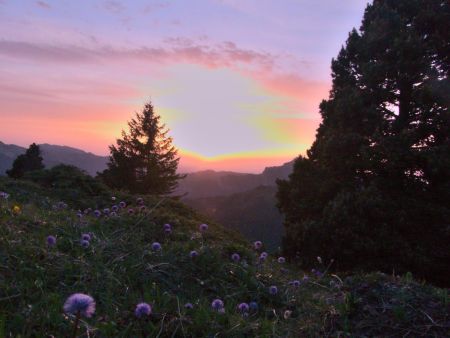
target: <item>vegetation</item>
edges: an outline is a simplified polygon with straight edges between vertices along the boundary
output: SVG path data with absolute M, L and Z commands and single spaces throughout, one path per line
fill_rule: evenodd
M 412 271 L 422 278 L 444 285 L 450 285 L 450 272 L 447 265 L 450 260 L 450 228 L 450 117 L 449 113 L 450 91 L 449 71 L 450 67 L 450 2 L 438 0 L 375 0 L 366 10 L 360 31 L 353 30 L 337 58 L 332 61 L 333 86 L 328 100 L 321 102 L 320 109 L 323 120 L 318 130 L 316 140 L 305 156 L 296 160 L 293 173 L 288 180 L 279 182 L 278 204 L 286 219 L 285 225 L 284 252 L 291 257 L 300 256 L 304 266 L 311 266 L 318 255 L 336 261 L 335 269 L 342 271 L 356 269 L 404 272 Z
M 167 136 L 168 130 L 160 122 L 160 116 L 155 113 L 151 103 L 147 103 L 141 112 L 137 114 L 128 124 L 129 128 L 129 132 L 122 131 L 122 138 L 117 140 L 117 146 L 113 145 L 110 146 L 110 158 L 107 169 L 98 176 L 109 186 L 118 189 L 124 189 L 133 193 L 167 194 L 171 192 L 176 188 L 178 180 L 184 176 L 176 173 L 179 160 L 177 156 L 177 151 L 172 144 L 172 138 Z
M 46 180 L 20 181 L 0 178 L 0 271 L 0 337 L 55 336 L 74 336 L 74 325 L 79 327 L 75 336 L 92 337 L 236 337 L 363 336 L 388 335 L 445 336 L 449 329 L 449 296 L 447 291 L 419 284 L 408 275 L 402 278 L 377 274 L 347 277 L 327 274 L 328 262 L 317 261 L 316 271 L 306 275 L 276 257 L 261 258 L 263 248 L 257 250 L 234 233 L 212 223 L 206 229 L 198 225 L 208 221 L 175 200 L 150 196 L 139 197 L 112 191 L 107 198 L 88 197 L 89 184 L 80 185 L 78 205 L 89 204 L 94 211 L 88 209 L 81 214 L 59 199 L 65 194 L 60 187 L 73 186 L 63 174 L 61 180 L 54 179 L 49 186 Z M 92 307 L 74 315 L 73 297 L 96 302 L 95 314 Z M 219 298 L 225 305 L 214 309 Z
M 24 154 L 19 155 L 14 161 L 11 169 L 6 171 L 8 176 L 14 178 L 20 178 L 24 176 L 24 174 L 30 171 L 43 169 L 44 167 L 39 146 L 34 143 L 29 146 L 29 147 Z

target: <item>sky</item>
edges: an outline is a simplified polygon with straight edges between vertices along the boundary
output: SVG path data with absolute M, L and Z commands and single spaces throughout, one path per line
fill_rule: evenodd
M 267 166 L 279 165 L 305 152 L 311 145 L 320 122 L 319 103 L 326 98 L 331 87 L 330 66 L 332 58 L 336 56 L 352 28 L 359 27 L 367 0 L 198 0 L 137 0 L 133 1 L 105 0 L 42 0 L 38 1 L 0 0 L 0 141 L 26 146 L 33 142 L 72 146 L 100 155 L 108 155 L 108 146 L 114 142 L 131 118 L 150 100 L 168 128 L 181 157 L 180 167 L 185 171 L 208 169 L 259 172 Z

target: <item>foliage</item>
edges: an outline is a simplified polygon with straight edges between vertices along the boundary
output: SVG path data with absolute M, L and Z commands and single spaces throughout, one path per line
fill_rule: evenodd
M 177 151 L 172 144 L 172 138 L 167 135 L 168 131 L 165 127 L 165 125 L 160 123 L 160 116 L 154 112 L 154 108 L 151 103 L 147 103 L 141 112 L 136 114 L 135 118 L 128 122 L 129 132 L 122 131 L 122 138 L 117 140 L 117 145 L 110 145 L 110 158 L 107 169 L 98 176 L 109 186 L 118 189 L 124 189 L 134 193 L 168 194 L 176 188 L 178 180 L 185 176 L 176 173 L 179 160 L 177 156 Z
M 332 63 L 333 86 L 328 100 L 321 102 L 320 109 L 323 120 L 317 132 L 316 140 L 305 156 L 296 160 L 293 173 L 288 180 L 279 182 L 278 204 L 286 219 L 285 253 L 292 257 L 300 254 L 304 264 L 311 265 L 317 255 L 336 259 L 336 267 L 343 270 L 354 269 L 413 272 L 417 275 L 440 284 L 450 285 L 450 272 L 448 268 L 450 240 L 450 115 L 449 111 L 450 95 L 449 69 L 450 65 L 450 2 L 438 0 L 376 0 L 366 9 L 361 28 L 350 33 L 346 45 Z
M 32 143 L 29 147 L 24 154 L 19 155 L 14 161 L 11 169 L 6 171 L 7 175 L 12 178 L 19 178 L 23 177 L 25 173 L 30 171 L 43 169 L 44 167 L 43 162 L 42 164 L 43 159 L 41 156 L 41 152 L 39 146 L 34 143 Z
M 325 262 L 316 267 L 323 273 L 303 279 L 300 272 L 271 258 L 259 265 L 257 253 L 237 235 L 211 223 L 206 233 L 198 233 L 198 225 L 207 221 L 174 199 L 144 196 L 142 205 L 148 208 L 130 215 L 124 208 L 115 216 L 95 218 L 90 213 L 80 218 L 69 208 L 52 208 L 59 198 L 58 179 L 49 186 L 0 178 L 0 191 L 7 191 L 0 200 L 0 336 L 68 336 L 73 332 L 74 316 L 63 313 L 62 307 L 67 297 L 78 291 L 92 296 L 97 303 L 95 316 L 79 321 L 81 336 L 98 337 L 179 337 L 250 337 L 351 336 L 402 335 L 409 331 L 415 336 L 444 336 L 449 329 L 448 291 L 418 284 L 409 276 L 405 279 L 378 274 L 343 278 L 326 274 Z M 135 306 L 142 301 L 151 304 L 153 311 L 148 318 L 135 318 Z M 239 302 L 258 302 L 258 310 L 243 315 L 236 309 Z M 218 298 L 225 302 L 225 311 L 222 315 L 211 308 L 211 301 Z M 141 210 L 136 204 L 136 196 L 124 195 L 122 200 L 136 210 Z M 80 244 L 82 234 L 90 234 L 90 246 L 84 249 Z M 272 296 L 267 292 L 269 285 L 278 285 L 279 294 Z M 230 255 L 237 251 L 243 259 L 238 263 L 230 261 Z M 156 241 L 162 244 L 162 252 L 152 252 L 151 245 Z M 50 247 L 46 241 L 49 235 L 56 237 L 56 244 Z M 165 234 L 163 224 L 170 222 L 173 232 Z M 200 255 L 192 260 L 187 253 L 196 249 Z M 288 283 L 294 279 L 301 279 L 300 286 L 294 287 Z M 19 205 L 20 212 L 12 214 L 11 207 Z M 91 197 L 84 197 L 91 205 L 97 202 Z M 183 306 L 188 302 L 193 304 L 192 310 Z M 113 203 L 109 197 L 104 204 Z

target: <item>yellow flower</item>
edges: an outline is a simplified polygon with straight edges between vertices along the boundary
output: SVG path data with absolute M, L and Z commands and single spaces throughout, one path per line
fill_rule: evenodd
M 17 205 L 14 205 L 12 209 L 13 214 L 17 215 L 18 214 L 21 212 L 21 208 Z

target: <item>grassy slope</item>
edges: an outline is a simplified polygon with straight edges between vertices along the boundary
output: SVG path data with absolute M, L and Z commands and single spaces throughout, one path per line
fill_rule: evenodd
M 30 183 L 0 179 L 0 190 L 11 193 L 9 201 L 0 200 L 0 336 L 68 336 L 72 329 L 73 319 L 62 314 L 62 306 L 67 296 L 75 292 L 89 293 L 97 302 L 96 316 L 82 321 L 79 336 L 102 337 L 137 337 L 146 334 L 150 337 L 187 337 L 320 336 L 374 336 L 378 335 L 445 336 L 449 334 L 449 297 L 447 291 L 416 283 L 410 278 L 391 277 L 379 274 L 361 276 L 312 278 L 297 289 L 286 286 L 291 279 L 301 279 L 303 274 L 289 266 L 281 265 L 271 258 L 262 267 L 255 264 L 256 254 L 241 237 L 215 224 L 211 224 L 204 239 L 197 231 L 199 223 L 208 221 L 177 201 L 146 197 L 147 212 L 129 216 L 123 213 L 117 218 L 99 219 L 89 216 L 78 221 L 73 210 L 56 210 L 52 207 L 62 196 L 54 190 L 45 189 Z M 136 320 L 133 314 L 135 305 L 143 300 L 153 305 L 153 315 L 147 320 Z M 259 311 L 243 318 L 236 310 L 237 303 L 258 301 Z M 92 207 L 110 207 L 111 201 L 104 196 L 103 200 L 84 197 L 80 204 L 98 203 Z M 215 298 L 224 299 L 226 310 L 224 315 L 211 310 L 210 303 Z M 81 233 L 93 233 L 93 239 L 89 248 L 84 250 L 79 244 Z M 232 252 L 239 252 L 247 263 L 233 264 L 229 258 Z M 57 237 L 57 247 L 47 249 L 46 238 L 49 234 Z M 151 252 L 151 244 L 155 240 L 163 244 L 163 250 L 160 254 Z M 174 231 L 170 236 L 164 234 L 162 227 L 164 223 L 172 224 Z M 280 291 L 276 296 L 268 295 L 269 285 L 277 285 Z M 21 205 L 22 213 L 14 216 L 10 211 L 13 204 Z M 188 253 L 195 248 L 201 255 L 195 260 L 190 260 Z M 121 199 L 132 202 L 135 197 L 116 194 Z M 187 302 L 194 303 L 194 309 L 186 310 L 183 305 Z M 290 318 L 285 318 L 286 310 L 292 311 Z

